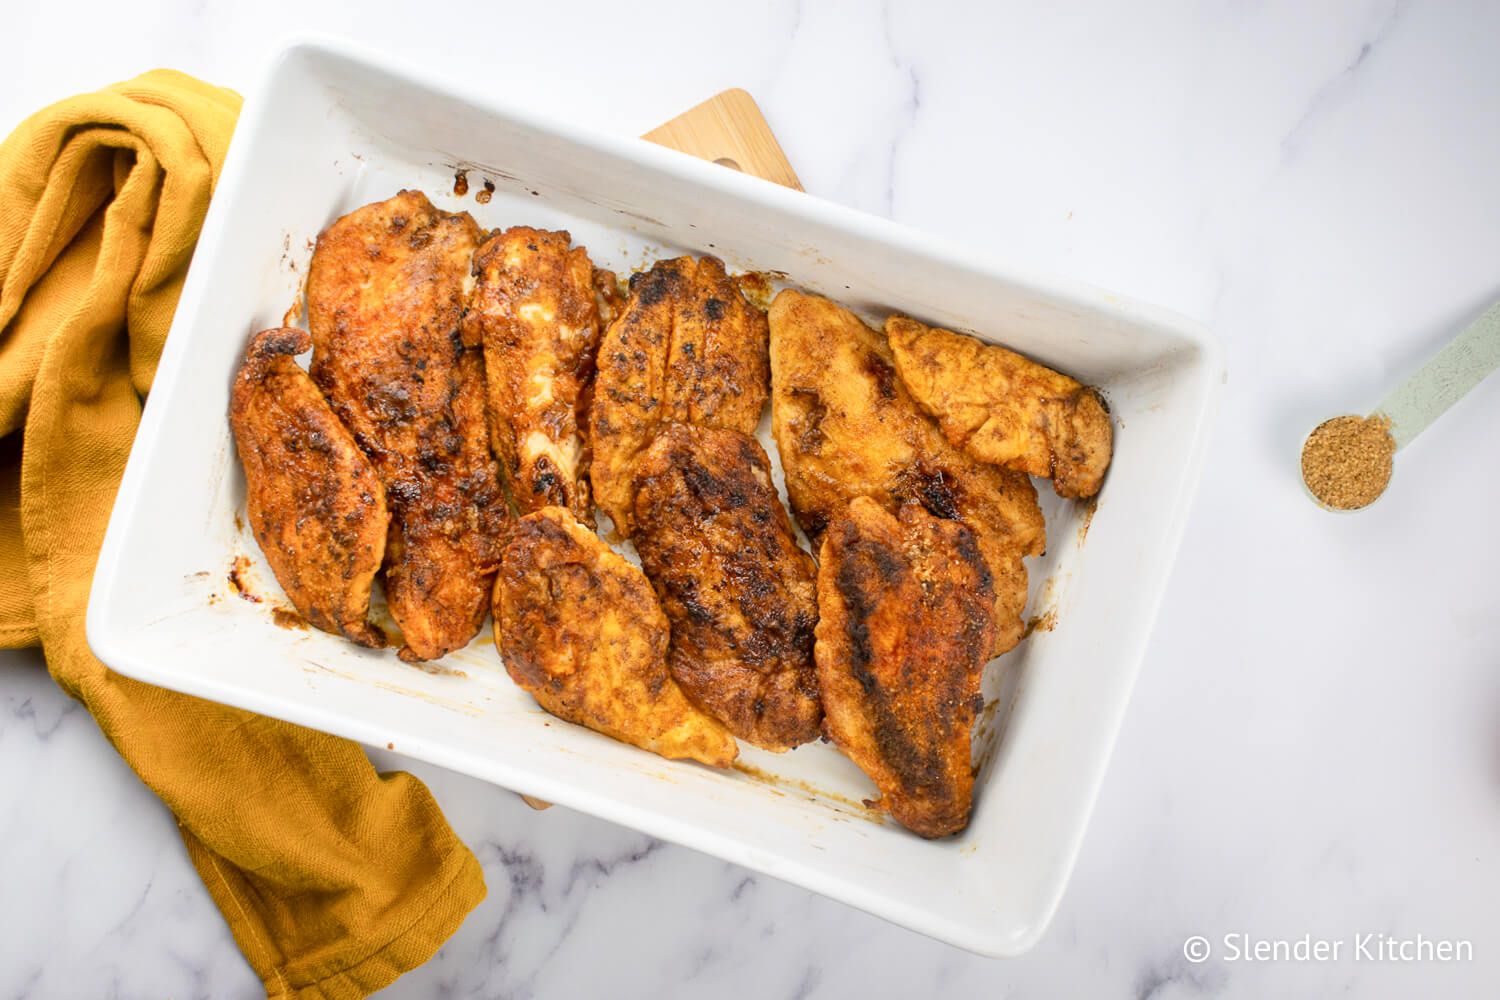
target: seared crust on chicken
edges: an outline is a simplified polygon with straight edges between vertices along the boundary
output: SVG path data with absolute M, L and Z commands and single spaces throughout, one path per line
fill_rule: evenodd
M 584 247 L 570 248 L 570 234 L 517 226 L 491 235 L 477 251 L 472 265 L 476 281 L 465 317 L 466 340 L 483 342 L 492 448 L 509 480 L 511 496 L 522 514 L 551 505 L 567 507 L 580 522 L 592 525 L 593 516 L 588 477 L 589 458 L 585 430 L 580 418 L 592 381 L 600 327 L 593 266 Z
M 821 716 L 812 648 L 816 619 L 816 567 L 811 557 L 797 546 L 790 521 L 777 496 L 766 453 L 754 439 L 733 430 L 673 424 L 660 434 L 636 464 L 635 545 L 671 624 L 670 671 L 685 693 L 738 736 L 768 750 L 782 751 L 817 738 Z
M 739 750 L 724 726 L 689 703 L 667 669 L 668 623 L 646 577 L 560 507 L 548 507 L 519 519 L 509 539 L 494 595 L 497 646 L 512 679 L 552 714 L 668 758 L 690 758 L 715 767 L 728 767 Z
M 295 328 L 263 330 L 252 338 L 231 389 L 230 422 L 247 484 L 247 507 L 251 528 L 277 579 L 299 613 L 316 628 L 343 635 L 361 646 L 382 647 L 387 639 L 382 631 L 367 621 L 371 586 L 382 560 L 389 518 L 382 486 L 374 468 L 294 357 L 312 347 L 310 335 Z
M 459 328 L 471 258 L 481 233 L 470 215 L 440 212 L 420 192 L 404 191 L 389 200 L 362 207 L 332 223 L 319 237 L 310 267 L 307 294 L 314 349 L 311 375 L 379 472 L 393 513 L 386 555 L 386 590 L 389 606 L 406 639 L 400 656 L 407 661 L 434 659 L 466 644 L 477 632 L 487 609 L 507 513 L 485 426 L 483 361 L 475 343 L 466 343 Z
M 871 497 L 891 513 L 913 499 L 934 516 L 962 521 L 974 530 L 994 577 L 997 655 L 1013 647 L 1023 635 L 1022 613 L 1027 599 L 1027 573 L 1022 558 L 1043 552 L 1046 531 L 1034 488 L 1025 474 L 981 463 L 948 444 L 934 421 L 919 409 L 898 378 L 886 339 L 851 312 L 826 299 L 785 289 L 775 298 L 769 313 L 771 340 L 773 427 L 794 514 L 816 546 L 825 528 L 857 496 Z
M 936 418 L 947 441 L 979 460 L 1051 480 L 1057 494 L 1066 498 L 1089 498 L 1098 492 L 1111 458 L 1112 428 L 1109 415 L 1096 391 L 1008 349 L 900 316 L 891 316 L 884 324 L 898 373 L 914 399 L 929 414 Z
M 940 837 L 962 830 L 969 821 L 973 797 L 972 730 L 983 700 L 979 685 L 994 635 L 992 580 L 973 531 L 959 522 L 931 517 L 917 503 L 907 503 L 895 517 L 871 498 L 859 497 L 828 527 L 822 549 L 818 589 L 821 618 L 817 628 L 816 656 L 828 736 L 874 781 L 881 794 L 880 803 L 899 823 L 926 838 Z
M 633 478 L 635 462 L 664 425 L 675 422 L 727 428 L 753 434 L 768 394 L 767 326 L 764 313 L 748 303 L 715 257 L 682 257 L 660 262 L 630 279 L 630 296 L 620 316 L 609 327 L 602 338 L 590 423 L 593 463 L 592 480 L 597 505 L 610 516 L 622 538 L 633 534 Z

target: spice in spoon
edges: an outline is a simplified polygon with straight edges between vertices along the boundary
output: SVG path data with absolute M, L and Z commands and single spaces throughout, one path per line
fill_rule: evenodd
M 1382 494 L 1391 476 L 1395 443 L 1390 433 L 1390 420 L 1384 416 L 1364 417 L 1350 415 L 1332 418 L 1319 425 L 1308 437 L 1302 451 L 1301 466 L 1304 481 L 1315 497 L 1326 506 L 1338 510 L 1354 510 L 1367 506 Z

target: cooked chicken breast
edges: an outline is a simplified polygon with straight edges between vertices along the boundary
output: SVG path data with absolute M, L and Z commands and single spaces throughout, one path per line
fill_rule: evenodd
M 389 200 L 365 206 L 335 221 L 319 236 L 310 267 L 307 294 L 313 343 L 312 377 L 379 472 L 393 513 L 386 553 L 386 590 L 389 606 L 406 639 L 400 655 L 408 661 L 434 659 L 466 644 L 477 632 L 486 613 L 507 514 L 497 466 L 491 456 L 485 418 L 483 362 L 477 343 L 465 341 L 459 329 L 471 259 L 481 233 L 471 216 L 438 211 L 420 192 L 404 191 Z
M 284 328 L 261 331 L 252 338 L 231 389 L 230 422 L 246 479 L 248 520 L 274 575 L 299 613 L 316 628 L 343 635 L 362 646 L 381 647 L 387 637 L 367 620 L 372 582 L 382 563 L 389 519 L 384 490 L 373 466 L 294 357 L 312 347 L 310 336 L 302 330 Z
M 717 258 L 681 258 L 658 262 L 648 271 L 631 276 L 629 298 L 620 316 L 605 330 L 598 357 L 598 371 L 590 419 L 593 456 L 592 479 L 597 506 L 610 516 L 622 538 L 633 534 L 633 479 L 635 462 L 663 426 L 674 422 L 726 428 L 753 434 L 768 394 L 767 327 L 764 313 L 746 301 Z
M 1111 458 L 1112 428 L 1108 413 L 1096 391 L 1008 349 L 899 316 L 891 316 L 885 326 L 898 374 L 916 402 L 937 420 L 946 439 L 976 459 L 1051 480 L 1058 495 L 1068 498 L 1088 498 L 1098 493 Z
M 768 750 L 782 751 L 817 738 L 821 716 L 812 652 L 813 628 L 817 620 L 816 567 L 811 557 L 797 546 L 789 519 L 776 494 L 767 455 L 754 439 L 733 430 L 673 424 L 660 434 L 637 463 L 634 505 L 635 545 L 671 625 L 669 669 L 686 694 L 738 736 Z
M 981 463 L 948 444 L 934 421 L 920 410 L 899 379 L 885 338 L 849 311 L 825 299 L 785 289 L 775 298 L 770 311 L 773 425 L 793 512 L 816 545 L 828 523 L 841 514 L 854 497 L 868 496 L 893 513 L 906 501 L 916 500 L 933 516 L 962 521 L 974 530 L 995 579 L 996 655 L 1013 647 L 1022 637 L 1028 578 L 1023 557 L 1041 554 L 1045 544 L 1045 526 L 1034 488 L 1025 474 Z
M 973 795 L 972 730 L 983 701 L 979 682 L 995 638 L 993 581 L 974 532 L 960 522 L 933 518 L 914 502 L 901 507 L 898 519 L 869 497 L 859 497 L 829 525 L 822 548 L 818 587 L 821 618 L 817 627 L 816 657 L 828 736 L 877 784 L 881 805 L 902 825 L 925 837 L 940 837 L 962 830 L 969 821 Z
M 739 751 L 725 727 L 690 703 L 672 678 L 666 665 L 669 625 L 645 576 L 560 507 L 548 507 L 518 519 L 508 543 L 494 593 L 497 645 L 510 677 L 551 714 L 669 758 L 688 758 L 716 767 L 728 767 Z
M 528 513 L 550 505 L 567 507 L 580 522 L 593 525 L 593 513 L 588 477 L 589 455 L 582 415 L 591 388 L 600 327 L 593 268 L 585 248 L 572 248 L 569 233 L 514 227 L 491 235 L 477 251 L 472 265 L 476 281 L 464 320 L 467 340 L 483 342 L 491 441 L 519 511 Z

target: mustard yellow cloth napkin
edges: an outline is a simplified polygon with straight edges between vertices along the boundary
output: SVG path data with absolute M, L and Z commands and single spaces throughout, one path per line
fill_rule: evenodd
M 426 960 L 485 895 L 477 860 L 451 831 L 425 786 L 406 773 L 378 775 L 356 744 L 114 675 L 91 654 L 84 637 L 84 614 L 99 545 L 196 240 L 239 111 L 239 96 L 178 73 L 155 70 L 131 81 L 58 103 L 27 120 L 0 147 L 0 646 L 42 645 L 53 678 L 87 707 L 120 754 L 175 813 L 192 859 L 270 997 L 361 998 Z

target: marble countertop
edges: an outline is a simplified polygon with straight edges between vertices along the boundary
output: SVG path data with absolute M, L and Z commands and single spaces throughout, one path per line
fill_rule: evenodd
M 635 135 L 727 85 L 757 96 L 809 192 L 1203 318 L 1227 346 L 1230 385 L 1191 523 L 1077 869 L 1051 930 L 1032 954 L 1006 962 L 978 958 L 789 886 L 561 808 L 535 813 L 505 790 L 377 751 L 380 767 L 408 767 L 426 781 L 485 866 L 490 896 L 432 962 L 391 987 L 390 997 L 722 994 L 804 997 L 903 995 L 1132 997 L 1494 995 L 1500 992 L 1500 644 L 1499 523 L 1488 513 L 1500 491 L 1500 378 L 1483 385 L 1400 457 L 1388 495 L 1359 515 L 1329 516 L 1304 499 L 1295 468 L 1302 434 L 1323 417 L 1364 408 L 1500 292 L 1500 6 L 1427 0 L 1241 4 L 1231 0 L 1069 5 L 927 3 L 621 4 L 494 4 L 404 12 L 401 4 L 202 0 L 84 1 L 8 11 L 9 67 L 0 96 L 0 131 L 49 101 L 163 64 L 242 88 L 288 28 L 341 33 L 594 126 Z M 257 996 L 258 986 L 188 862 L 170 816 L 119 761 L 88 716 L 50 682 L 36 653 L 0 653 L 0 996 Z M 1365 935 L 1471 941 L 1469 959 L 1402 962 L 1362 958 L 1353 942 Z M 1342 939 L 1336 961 L 1233 961 L 1226 934 L 1257 940 Z M 1183 941 L 1199 934 L 1214 945 L 1208 961 L 1187 962 Z

